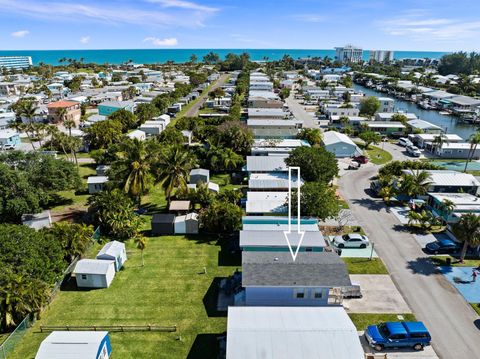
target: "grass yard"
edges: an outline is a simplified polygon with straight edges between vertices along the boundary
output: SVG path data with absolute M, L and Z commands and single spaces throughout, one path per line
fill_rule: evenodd
M 470 304 L 477 314 L 480 316 L 480 304 L 474 303 L 470 303 Z
M 33 359 L 40 343 L 48 334 L 39 332 L 39 325 L 140 325 L 151 324 L 171 326 L 176 324 L 179 330 L 175 333 L 140 332 L 136 333 L 110 333 L 113 355 L 116 359 L 129 358 L 141 359 L 164 358 L 174 359 L 195 358 L 215 358 L 216 338 L 211 334 L 219 334 L 226 331 L 226 317 L 218 316 L 214 309 L 213 300 L 216 296 L 213 283 L 216 277 L 230 276 L 236 267 L 232 266 L 219 266 L 220 247 L 206 237 L 164 236 L 149 238 L 145 252 L 145 267 L 141 267 L 141 255 L 132 242 L 127 243 L 127 253 L 129 258 L 123 270 L 117 274 L 109 288 L 87 291 L 79 291 L 73 287 L 61 291 L 50 306 L 18 345 L 17 350 L 9 359 Z M 92 257 L 101 246 L 96 245 L 91 251 Z M 226 264 L 231 265 L 231 260 L 225 259 Z M 207 270 L 207 274 L 203 274 L 204 266 Z
M 392 155 L 388 152 L 378 147 L 372 146 L 371 145 L 367 151 L 366 149 L 366 151 L 371 162 L 377 165 L 382 165 L 387 163 L 392 160 Z
M 231 179 L 230 174 L 226 173 L 218 173 L 216 174 L 212 174 L 210 178 L 210 181 L 216 183 L 220 186 L 220 190 L 230 189 L 239 189 L 246 186 L 242 185 L 239 185 L 231 184 Z
M 367 258 L 342 258 L 347 266 L 349 274 L 389 274 L 384 264 L 380 258 L 373 258 L 370 260 Z
M 456 267 L 480 267 L 480 259 L 465 259 L 463 263 L 460 263 L 457 258 L 450 256 L 432 256 L 430 257 L 429 257 L 433 264 L 439 266 L 447 266 L 446 262 L 447 258 L 451 258 L 451 266 Z
M 378 324 L 382 322 L 397 321 L 416 321 L 415 315 L 411 314 L 382 314 L 360 313 L 349 313 L 348 315 L 355 325 L 358 331 L 365 330 L 368 325 Z M 398 316 L 402 316 L 404 318 L 399 320 Z

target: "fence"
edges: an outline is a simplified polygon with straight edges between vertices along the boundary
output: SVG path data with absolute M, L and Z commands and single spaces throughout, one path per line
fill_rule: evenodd
M 63 331 L 98 331 L 121 332 L 143 332 L 147 331 L 162 332 L 177 332 L 177 326 L 168 326 L 146 325 L 141 326 L 137 325 L 108 325 L 106 326 L 40 326 L 40 332 Z
M 31 313 L 25 317 L 22 321 L 15 329 L 5 340 L 0 346 L 0 359 L 7 359 L 7 355 L 12 352 L 31 326 L 32 326 L 35 321 L 34 315 Z M 76 264 L 80 258 L 76 257 L 70 264 L 67 268 L 63 273 L 61 279 L 56 282 L 53 287 L 51 291 L 51 295 L 47 301 L 47 304 L 51 303 L 64 281 L 72 272 Z M 91 244 L 87 247 L 86 251 L 96 242 L 100 239 L 100 227 L 98 227 L 93 234 Z

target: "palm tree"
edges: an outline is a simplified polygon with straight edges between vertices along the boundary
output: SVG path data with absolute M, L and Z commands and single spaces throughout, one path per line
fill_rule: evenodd
M 68 128 L 69 134 L 69 136 L 72 136 L 71 132 L 72 128 L 74 128 L 76 126 L 75 121 L 74 121 L 70 119 L 66 119 L 64 122 L 64 125 L 67 130 Z M 66 113 L 66 109 L 62 108 L 61 110 L 65 110 Z M 60 113 L 60 110 L 59 111 Z
M 468 142 L 470 143 L 470 147 L 465 165 L 464 172 L 466 172 L 469 163 L 472 159 L 476 151 L 477 147 L 480 142 L 480 131 L 477 131 L 477 132 L 471 135 Z
M 453 212 L 456 206 L 455 203 L 448 199 L 444 199 L 442 202 L 442 206 L 445 213 L 446 219 L 447 222 L 450 216 Z
M 62 107 L 57 110 L 57 115 L 58 117 L 62 122 L 65 121 L 65 117 L 67 114 L 67 109 L 64 107 Z
M 158 174 L 157 179 L 162 185 L 165 191 L 168 202 L 170 202 L 173 192 L 177 188 L 185 188 L 187 184 L 187 178 L 190 171 L 194 166 L 195 162 L 195 158 L 188 152 L 181 147 L 177 146 L 170 146 L 160 153 L 160 154 L 156 164 L 158 167 Z
M 421 217 L 419 213 L 412 210 L 410 210 L 407 214 L 408 221 L 408 225 L 411 226 L 415 225 L 420 223 L 420 217 Z
M 134 239 L 137 249 L 141 250 L 142 267 L 144 266 L 144 251 L 146 247 L 147 243 L 147 238 L 141 235 L 137 235 Z
M 461 217 L 460 221 L 456 223 L 452 226 L 452 231 L 457 239 L 458 240 L 463 243 L 463 245 L 460 256 L 460 262 L 463 262 L 468 248 L 468 246 L 476 246 L 480 245 L 480 216 L 472 213 L 467 213 Z
M 419 170 L 412 170 L 410 174 L 405 174 L 402 176 L 401 189 L 402 192 L 413 198 L 417 198 L 418 196 L 425 195 L 428 191 L 428 189 L 432 183 L 430 174 L 428 172 Z
M 433 148 L 441 147 L 446 143 L 448 144 L 449 142 L 448 137 L 444 134 L 443 133 L 435 137 L 434 140 L 432 142 Z

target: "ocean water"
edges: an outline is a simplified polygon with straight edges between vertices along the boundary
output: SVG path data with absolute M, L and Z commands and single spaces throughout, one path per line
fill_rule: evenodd
M 266 59 L 273 60 L 279 60 L 286 54 L 290 55 L 293 59 L 311 57 L 323 57 L 328 56 L 333 59 L 335 55 L 335 50 L 287 49 L 117 49 L 113 50 L 6 50 L 0 50 L 0 56 L 31 56 L 35 65 L 42 63 L 54 65 L 59 65 L 59 59 L 64 58 L 80 60 L 82 57 L 84 62 L 101 64 L 105 63 L 118 64 L 131 60 L 135 63 L 142 63 L 146 64 L 157 63 L 163 63 L 167 61 L 180 62 L 184 62 L 189 61 L 190 55 L 195 54 L 199 60 L 205 55 L 211 51 L 217 53 L 222 59 L 229 53 L 240 54 L 244 52 L 249 53 L 252 60 L 257 61 L 261 61 Z M 394 55 L 396 59 L 409 58 L 439 58 L 447 52 L 396 51 Z M 368 60 L 369 54 L 367 50 L 364 53 L 364 59 Z

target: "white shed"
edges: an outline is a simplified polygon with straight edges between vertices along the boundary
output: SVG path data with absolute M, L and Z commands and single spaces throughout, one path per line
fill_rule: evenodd
M 87 182 L 89 194 L 93 194 L 104 190 L 105 185 L 108 181 L 108 177 L 106 176 L 89 176 L 87 180 Z
M 42 212 L 35 214 L 26 214 L 22 215 L 21 220 L 22 220 L 22 224 L 31 228 L 38 230 L 42 228 L 47 228 L 51 226 L 52 222 L 50 211 L 46 210 Z
M 121 242 L 117 241 L 111 241 L 104 246 L 97 254 L 96 259 L 114 261 L 115 265 L 115 270 L 118 271 L 123 267 L 124 263 L 127 259 L 126 249 L 125 248 L 125 244 Z
M 176 216 L 174 226 L 175 234 L 198 234 L 199 230 L 198 213 L 190 213 L 185 215 L 180 216 Z
M 208 182 L 208 190 L 215 193 L 219 193 L 220 189 L 219 185 L 213 182 Z
M 93 259 L 81 259 L 76 265 L 73 273 L 76 278 L 77 285 L 78 287 L 93 288 L 108 288 L 112 281 L 115 275 L 115 262 L 113 261 Z

